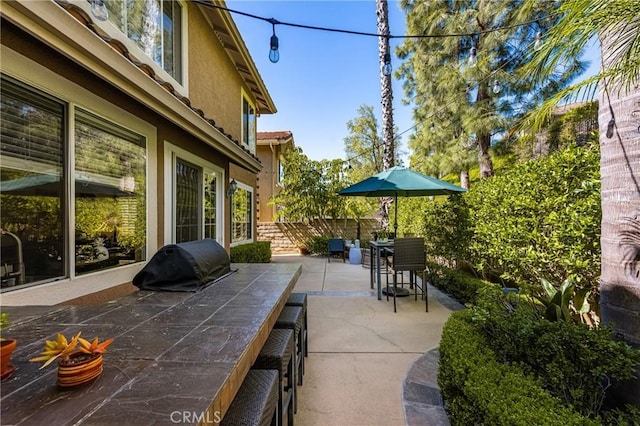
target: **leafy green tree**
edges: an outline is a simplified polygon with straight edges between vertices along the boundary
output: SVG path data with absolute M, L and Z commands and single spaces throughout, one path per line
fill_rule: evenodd
M 563 71 L 550 76 L 543 84 L 537 84 L 531 79 L 517 74 L 517 70 L 527 63 L 538 33 L 546 31 L 554 23 L 549 17 L 555 3 L 545 2 L 533 2 L 525 6 L 519 1 L 459 0 L 451 2 L 402 0 L 401 5 L 406 12 L 407 32 L 411 34 L 422 34 L 434 37 L 408 38 L 396 51 L 404 61 L 397 74 L 404 79 L 405 94 L 414 104 L 414 121 L 422 124 L 409 143 L 414 153 L 411 159 L 412 166 L 427 172 L 442 174 L 465 171 L 471 164 L 470 151 L 475 145 L 482 178 L 493 176 L 493 165 L 489 150 L 492 140 L 509 129 L 513 118 L 528 110 L 539 99 L 545 99 L 558 88 L 566 85 L 585 68 L 575 57 L 569 58 Z
M 314 219 L 336 219 L 345 216 L 345 199 L 336 193 L 345 186 L 342 160 L 329 160 L 315 161 L 311 160 L 305 155 L 300 147 L 286 151 L 285 157 L 284 174 L 281 184 L 283 187 L 279 194 L 271 198 L 268 204 L 278 206 L 275 218 L 290 221 L 308 221 Z
M 601 158 L 602 212 L 602 265 L 600 285 L 602 319 L 604 323 L 615 323 L 616 330 L 633 343 L 640 344 L 640 330 L 637 326 L 637 313 L 640 309 L 640 287 L 637 280 L 640 275 L 640 170 L 640 112 L 640 14 L 640 2 L 633 0 L 599 1 L 594 0 L 564 0 L 557 11 L 558 23 L 545 35 L 543 47 L 525 71 L 542 82 L 564 64 L 566 58 L 584 50 L 594 36 L 598 36 L 601 43 L 602 69 L 598 75 L 560 91 L 553 98 L 541 105 L 539 111 L 523 124 L 523 128 L 530 127 L 534 132 L 543 125 L 556 104 L 569 96 L 595 90 L 595 82 L 600 86 L 599 115 Z

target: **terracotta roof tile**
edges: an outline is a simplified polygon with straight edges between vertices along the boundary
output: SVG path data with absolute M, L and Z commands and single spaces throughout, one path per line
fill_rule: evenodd
M 289 138 L 293 136 L 291 131 L 271 131 L 269 132 L 257 132 L 257 140 L 281 140 Z
M 93 22 L 92 17 L 87 15 L 82 9 L 64 0 L 55 0 L 61 6 L 80 22 L 95 33 L 111 46 L 115 50 L 155 81 L 159 85 L 208 122 L 213 127 L 257 161 L 260 162 L 259 158 L 248 150 L 245 146 L 229 134 L 225 133 L 223 128 L 216 125 L 214 120 L 209 118 L 204 115 L 204 111 L 193 106 L 189 98 L 182 96 L 175 90 L 171 84 L 159 78 L 153 69 L 149 64 L 140 61 L 130 53 L 123 43 L 110 37 L 106 34 Z M 284 132 L 290 135 L 292 132 Z M 275 133 L 284 133 L 282 132 L 272 132 Z

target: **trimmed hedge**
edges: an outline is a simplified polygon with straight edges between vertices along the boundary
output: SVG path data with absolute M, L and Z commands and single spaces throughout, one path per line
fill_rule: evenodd
M 471 322 L 471 311 L 461 311 L 452 314 L 444 327 L 440 344 L 440 361 L 438 375 L 438 381 L 446 406 L 449 419 L 453 425 L 489 424 L 494 425 L 530 425 L 534 424 L 555 425 L 594 425 L 599 424 L 563 405 L 562 401 L 545 391 L 538 380 L 526 374 L 517 366 L 499 363 L 482 333 Z
M 257 242 L 230 247 L 230 259 L 232 263 L 270 263 L 272 254 L 271 249 L 271 241 L 257 241 Z
M 461 303 L 465 304 L 469 303 L 473 304 L 476 302 L 479 290 L 484 287 L 494 285 L 488 281 L 483 280 L 459 271 L 455 271 L 440 265 L 434 262 L 428 262 L 428 267 L 427 280 L 434 286 L 457 299 Z

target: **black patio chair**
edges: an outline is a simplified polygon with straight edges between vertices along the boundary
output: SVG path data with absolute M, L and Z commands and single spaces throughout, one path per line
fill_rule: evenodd
M 393 276 L 393 288 L 390 292 L 389 283 L 387 280 L 387 300 L 389 300 L 389 293 L 393 293 L 394 303 L 394 312 L 397 312 L 396 302 L 397 284 L 397 277 L 398 273 L 409 272 L 410 283 L 414 290 L 415 301 L 419 291 L 422 299 L 424 296 L 426 307 L 426 312 L 428 312 L 428 300 L 426 280 L 426 262 L 424 238 L 396 238 L 394 242 L 393 254 L 390 259 L 388 266 L 390 272 Z M 417 274 L 422 273 L 420 285 L 418 283 Z
M 341 257 L 344 264 L 345 260 L 345 244 L 343 239 L 338 239 L 334 238 L 329 240 L 328 245 L 328 262 L 330 262 L 331 257 L 335 255 Z

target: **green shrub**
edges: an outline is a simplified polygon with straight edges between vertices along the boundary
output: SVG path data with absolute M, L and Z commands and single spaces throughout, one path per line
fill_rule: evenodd
M 609 386 L 615 381 L 628 379 L 633 377 L 635 367 L 640 366 L 640 351 L 633 349 L 626 344 L 612 339 L 611 329 L 605 327 L 591 329 L 585 325 L 564 321 L 551 321 L 535 318 L 527 309 L 519 308 L 514 311 L 501 314 L 493 312 L 480 325 L 499 361 L 506 363 L 517 363 L 528 373 L 540 378 L 545 389 L 582 414 L 594 418 L 599 415 Z
M 256 242 L 230 247 L 230 258 L 232 263 L 270 263 L 272 254 L 270 244 L 271 246 L 271 241 L 258 241 Z
M 309 239 L 307 243 L 307 247 L 310 254 L 315 254 L 324 255 L 328 254 L 328 244 L 330 237 L 316 236 Z
M 438 382 L 444 399 L 449 419 L 453 425 L 471 425 L 475 424 L 498 425 L 588 425 L 597 423 L 564 406 L 561 400 L 551 395 L 542 388 L 539 380 L 523 372 L 518 366 L 500 363 L 489 346 L 487 340 L 472 322 L 470 310 L 453 313 L 444 327 L 440 344 L 440 354 L 438 376 Z
M 473 187 L 464 197 L 468 206 L 473 236 L 470 242 L 471 259 L 477 270 L 494 272 L 521 285 L 528 283 L 539 283 L 542 277 L 558 284 L 568 278 L 576 283 L 577 288 L 596 286 L 600 272 L 600 229 L 601 213 L 600 194 L 599 149 L 595 145 L 588 147 L 569 147 L 547 157 L 517 165 L 509 173 L 486 180 Z
M 450 269 L 433 262 L 429 262 L 428 267 L 427 280 L 433 285 L 456 299 L 461 303 L 465 304 L 470 303 L 475 304 L 478 292 L 481 288 L 494 285 L 494 284 L 467 274 L 463 272 Z

